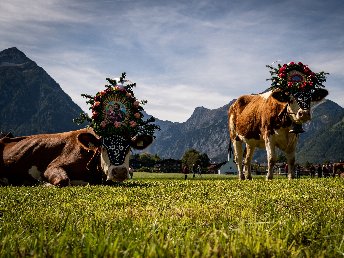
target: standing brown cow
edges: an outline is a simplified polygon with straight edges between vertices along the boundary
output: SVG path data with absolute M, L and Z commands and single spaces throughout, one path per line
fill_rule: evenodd
M 294 178 L 295 151 L 298 138 L 298 134 L 302 128 L 301 124 L 311 120 L 311 112 L 310 107 L 311 101 L 320 101 L 328 94 L 327 90 L 316 88 L 302 99 L 302 96 L 295 97 L 291 94 L 287 94 L 279 90 L 270 91 L 263 94 L 253 95 L 246 95 L 239 97 L 229 109 L 228 115 L 230 136 L 234 149 L 235 161 L 237 165 L 239 174 L 239 179 L 251 179 L 251 162 L 255 148 L 266 148 L 268 163 L 267 179 L 273 179 L 273 169 L 276 159 L 276 155 L 275 148 L 277 147 L 285 152 L 288 164 L 288 178 Z M 242 144 L 244 143 L 246 147 L 246 153 L 243 162 L 243 155 Z M 302 105 L 299 104 L 301 99 Z

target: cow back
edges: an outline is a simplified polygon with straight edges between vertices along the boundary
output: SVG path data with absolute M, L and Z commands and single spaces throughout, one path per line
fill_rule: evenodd
M 262 135 L 268 136 L 274 134 L 274 129 L 277 129 L 281 127 L 287 127 L 291 125 L 291 121 L 284 113 L 287 104 L 279 102 L 267 94 L 262 95 L 246 95 L 239 97 L 229 110 L 229 118 L 230 124 L 229 124 L 231 135 L 231 139 L 233 139 L 238 135 L 244 136 L 247 139 L 261 139 Z

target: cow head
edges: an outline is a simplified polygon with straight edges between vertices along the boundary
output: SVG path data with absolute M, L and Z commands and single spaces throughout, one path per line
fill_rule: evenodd
M 128 178 L 129 170 L 129 164 L 130 148 L 141 150 L 147 147 L 151 144 L 153 140 L 153 136 L 143 135 L 139 135 L 132 138 L 119 135 L 115 135 L 108 137 L 97 138 L 96 136 L 90 133 L 82 133 L 78 135 L 78 139 L 81 144 L 88 149 L 93 146 L 99 148 L 101 153 L 100 156 L 100 165 L 105 176 L 107 180 L 117 182 L 123 181 Z
M 93 144 L 98 146 L 98 154 L 100 151 L 100 165 L 107 180 L 114 181 L 122 181 L 128 178 L 129 168 L 129 154 L 130 148 L 139 149 L 144 149 L 153 141 L 153 137 L 155 130 L 160 130 L 159 126 L 154 123 L 156 118 L 152 117 L 145 119 L 143 106 L 147 101 L 140 101 L 136 99 L 133 89 L 137 85 L 126 79 L 126 73 L 122 73 L 121 77 L 112 79 L 106 78 L 109 84 L 105 85 L 106 89 L 100 91 L 94 96 L 86 94 L 81 95 L 89 99 L 87 103 L 92 105 L 90 109 L 92 110 L 92 118 L 85 113 L 80 114 L 80 118 L 73 120 L 78 124 L 85 122 L 89 122 L 96 135 L 100 135 L 99 139 L 95 138 L 97 143 Z M 80 142 L 84 136 L 80 136 L 79 138 Z M 88 138 L 93 136 L 87 136 Z
M 272 97 L 280 102 L 287 103 L 287 112 L 294 123 L 299 124 L 305 123 L 311 119 L 311 103 L 318 102 L 325 98 L 328 94 L 327 90 L 320 88 L 316 88 L 311 90 L 306 91 L 302 91 L 291 94 L 285 91 L 277 90 L 272 93 Z

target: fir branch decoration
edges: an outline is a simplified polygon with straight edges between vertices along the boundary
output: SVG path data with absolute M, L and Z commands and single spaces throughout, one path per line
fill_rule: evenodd
M 92 116 L 90 117 L 85 113 L 80 114 L 79 118 L 74 119 L 74 123 L 81 124 L 84 122 L 89 122 L 94 131 L 100 136 L 106 137 L 114 135 L 129 135 L 131 137 L 138 135 L 149 135 L 154 136 L 155 131 L 160 129 L 159 125 L 154 124 L 155 118 L 151 117 L 146 120 L 143 120 L 143 105 L 147 103 L 147 100 L 138 101 L 135 96 L 133 90 L 133 88 L 137 85 L 126 79 L 126 73 L 122 73 L 119 79 L 114 79 L 106 78 L 109 84 L 105 85 L 105 90 L 100 91 L 94 96 L 86 94 L 81 94 L 81 96 L 87 98 L 86 103 L 92 107 L 88 108 L 92 111 Z

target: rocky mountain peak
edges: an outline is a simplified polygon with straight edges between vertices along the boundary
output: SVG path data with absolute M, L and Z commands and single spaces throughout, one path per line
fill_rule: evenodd
M 0 63 L 2 66 L 7 65 L 18 65 L 23 64 L 29 62 L 33 62 L 21 51 L 15 47 L 11 47 L 0 52 Z
M 189 119 L 184 123 L 184 129 L 188 130 L 188 129 L 192 130 L 204 128 L 208 127 L 215 124 L 216 125 L 219 121 L 219 117 L 226 117 L 226 116 L 229 106 L 232 102 L 230 102 L 230 103 L 216 109 L 209 109 L 202 106 L 200 107 L 196 107 L 193 113 Z
M 67 131 L 77 129 L 76 125 L 72 122 L 82 111 L 51 77 L 33 61 L 26 57 L 27 56 L 15 47 L 0 51 L 0 131 L 12 132 L 15 136 L 42 133 Z M 156 138 L 151 146 L 146 150 L 163 158 L 173 158 L 180 159 L 187 150 L 192 148 L 207 154 L 214 162 L 221 162 L 226 160 L 229 140 L 228 125 L 228 108 L 235 100 L 229 100 L 228 104 L 216 109 L 210 109 L 203 107 L 197 107 L 189 119 L 181 124 L 157 119 L 156 123 L 161 127 L 161 131 L 157 132 Z M 331 101 L 327 100 L 315 108 L 310 122 L 304 125 L 306 132 L 300 135 L 296 157 L 298 162 L 323 162 L 327 160 L 336 160 L 343 159 L 344 121 L 344 108 Z M 266 163 L 265 150 L 256 152 L 254 159 Z
M 24 53 L 14 47 L 0 52 L 0 118 L 0 131 L 11 132 L 16 136 L 43 133 L 68 131 L 81 128 L 73 123 L 73 118 L 76 118 L 82 111 L 51 77 L 40 67 L 33 61 L 26 57 Z

